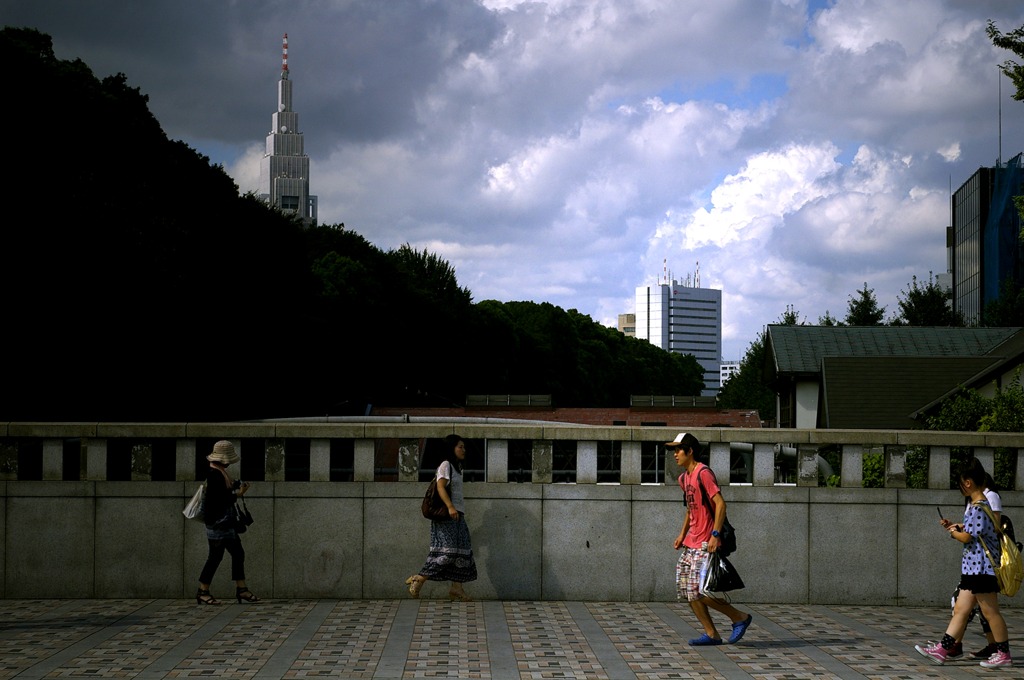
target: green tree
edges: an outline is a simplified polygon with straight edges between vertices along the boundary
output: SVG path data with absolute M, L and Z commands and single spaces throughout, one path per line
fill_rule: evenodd
M 795 309 L 793 305 L 787 305 L 785 312 L 780 317 L 778 321 L 778 325 L 805 325 L 805 322 L 799 321 L 800 313 Z
M 891 326 L 931 326 L 964 327 L 962 314 L 953 310 L 950 303 L 951 297 L 950 293 L 933 280 L 930 272 L 927 285 L 920 285 L 914 275 L 910 286 L 898 298 L 900 314 L 889 322 Z
M 319 282 L 320 292 L 323 297 L 330 300 L 351 300 L 358 299 L 361 292 L 360 285 L 368 280 L 366 267 L 361 263 L 349 257 L 342 256 L 332 251 L 312 262 L 312 273 Z
M 764 369 L 767 351 L 765 330 L 749 345 L 738 369 L 719 391 L 718 399 L 720 407 L 739 409 L 756 409 L 761 420 L 773 420 L 776 412 L 776 395 L 764 381 Z M 798 325 L 799 314 L 790 304 L 778 321 L 779 325 Z
M 773 420 L 775 415 L 775 395 L 763 382 L 763 365 L 766 359 L 765 333 L 763 332 L 750 343 L 737 371 L 723 384 L 718 395 L 718 401 L 721 408 L 738 409 L 756 409 L 761 420 Z
M 397 250 L 390 251 L 389 255 L 396 263 L 400 272 L 416 282 L 416 288 L 429 297 L 431 301 L 444 307 L 463 309 L 471 303 L 472 296 L 468 288 L 459 286 L 454 268 L 446 261 L 437 255 L 430 253 L 425 249 L 421 252 L 416 251 L 408 244 L 404 244 Z
M 989 400 L 975 390 L 968 390 L 964 389 L 945 401 L 936 415 L 927 419 L 928 429 L 946 431 L 978 431 L 982 417 L 990 411 Z
M 847 326 L 881 326 L 885 312 L 885 307 L 879 307 L 873 289 L 868 289 L 866 281 L 863 289 L 858 291 L 858 298 L 851 296 L 848 303 L 848 312 L 844 321 Z
M 845 325 L 830 314 L 829 310 L 826 310 L 825 315 L 819 318 L 818 325 L 828 327 L 833 327 L 841 326 Z
M 1020 369 L 1009 385 L 996 390 L 996 394 L 990 401 L 990 410 L 980 418 L 978 430 L 992 432 L 1024 432 L 1024 389 L 1022 389 Z
M 615 330 L 601 325 L 576 310 L 564 310 L 549 303 L 518 301 L 503 303 L 486 300 L 486 308 L 491 319 L 500 314 L 521 341 L 507 373 L 510 387 L 496 392 L 548 394 L 561 406 L 628 406 L 630 394 L 697 395 L 704 389 L 703 370 L 693 356 L 665 351 L 641 339 L 627 337 Z M 490 362 L 499 364 L 507 359 L 492 352 Z M 488 343 L 486 337 L 478 342 Z
M 989 398 L 972 389 L 964 389 L 943 403 L 936 415 L 927 419 L 927 427 L 932 430 L 959 431 L 1024 432 L 1024 391 L 1022 387 L 1020 369 L 1009 384 L 996 390 L 996 394 Z M 995 453 L 995 469 L 992 475 L 1000 489 L 1013 489 L 1017 459 L 1016 449 L 997 449 Z M 959 448 L 951 451 L 951 476 L 970 454 L 969 449 Z M 951 489 L 954 482 L 951 477 Z
M 1004 35 L 996 26 L 993 21 L 989 20 L 987 28 L 987 33 L 994 46 L 1009 50 L 1018 56 L 1024 58 L 1024 25 Z M 1016 88 L 1014 99 L 1018 101 L 1024 101 L 1024 65 L 1009 58 L 1000 66 L 1000 70 L 1009 78 Z M 1024 221 L 1024 196 L 1018 196 L 1013 199 L 1018 211 Z M 1020 239 L 1024 242 L 1024 229 L 1021 230 Z
M 1020 57 L 1024 57 L 1024 25 L 1005 34 L 996 27 L 994 21 L 988 20 L 987 33 L 994 46 L 1011 51 Z M 1024 102 L 1024 66 L 1009 58 L 1000 66 L 1000 70 L 1011 80 L 1016 88 L 1014 99 Z
M 999 297 L 988 302 L 983 308 L 981 318 L 981 325 L 989 327 L 1005 327 L 1024 326 L 1024 288 L 1010 278 L 1006 278 L 1001 284 Z

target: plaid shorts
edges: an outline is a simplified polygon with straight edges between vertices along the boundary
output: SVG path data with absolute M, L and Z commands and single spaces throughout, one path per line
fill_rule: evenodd
M 684 547 L 679 557 L 676 568 L 677 600 L 695 601 L 702 597 L 699 591 L 701 570 L 706 563 L 710 555 L 707 551 L 700 548 L 694 548 Z

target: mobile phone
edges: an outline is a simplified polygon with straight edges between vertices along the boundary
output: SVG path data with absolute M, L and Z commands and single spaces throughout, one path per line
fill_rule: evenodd
M 937 507 L 937 511 L 940 517 L 941 520 L 943 517 L 941 510 L 941 509 L 938 505 Z

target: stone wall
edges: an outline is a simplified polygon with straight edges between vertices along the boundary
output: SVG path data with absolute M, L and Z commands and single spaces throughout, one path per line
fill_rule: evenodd
M 89 437 L 65 427 L 10 424 L 0 444 L 16 473 L 0 483 L 0 594 L 6 598 L 187 598 L 193 595 L 207 549 L 203 525 L 183 518 L 181 510 L 196 488 L 197 440 L 266 435 L 265 473 L 245 498 L 257 522 L 243 535 L 249 585 L 262 597 L 364 599 L 406 597 L 404 580 L 422 566 L 429 544 L 429 522 L 418 514 L 426 483 L 419 478 L 416 445 L 398 445 L 397 481 L 382 481 L 380 441 L 408 442 L 471 429 L 463 425 L 397 426 L 382 424 L 307 432 L 310 481 L 287 481 L 279 431 L 256 433 L 237 424 L 182 425 L 179 433 L 160 428 L 160 437 L 174 439 L 174 480 L 146 479 L 146 465 L 155 466 L 142 445 L 128 480 L 110 481 L 104 453 L 119 436 L 137 442 L 158 435 L 132 426 L 90 426 Z M 609 428 L 557 432 L 539 427 L 482 426 L 471 435 L 487 442 L 487 481 L 466 483 L 467 511 L 480 578 L 467 589 L 476 598 L 519 600 L 674 601 L 675 539 L 684 516 L 681 493 L 669 468 L 660 484 L 635 482 L 639 441 L 667 442 L 675 432 Z M 795 484 L 777 485 L 769 478 L 764 430 L 697 432 L 710 446 L 711 466 L 727 480 L 731 442 L 750 441 L 754 454 L 752 483 L 728 485 L 723 491 L 740 544 L 733 561 L 748 587 L 731 595 L 737 602 L 935 606 L 946 603 L 959 575 L 960 549 L 937 525 L 936 505 L 951 519 L 962 513 L 963 501 L 936 470 L 933 489 L 906 489 L 899 486 L 899 433 L 893 433 L 892 488 L 821 487 L 806 474 Z M 949 472 L 949 447 L 969 444 L 984 461 L 1003 446 L 1020 447 L 1020 437 L 964 437 L 964 433 L 915 433 L 930 435 L 932 465 Z M 544 444 L 571 437 L 578 442 L 578 482 L 573 484 L 544 483 Z M 539 442 L 534 472 L 541 482 L 499 482 L 510 442 L 521 437 Z M 623 484 L 595 484 L 591 452 L 611 433 L 622 443 Z M 331 435 L 355 437 L 352 481 L 326 481 Z M 866 445 L 891 433 L 832 434 L 827 438 L 850 448 L 851 462 Z M 227 556 L 214 583 L 214 593 L 224 598 L 234 593 Z M 1024 517 L 1024 492 L 1007 490 L 1002 496 L 1008 515 Z M 34 455 L 43 456 L 40 479 L 21 479 L 16 468 L 35 469 Z M 423 597 L 446 597 L 447 584 L 428 583 Z M 805 432 L 788 431 L 788 444 L 812 437 Z M 64 453 L 76 443 L 86 452 L 77 459 Z M 856 474 L 843 455 L 844 482 Z M 81 467 L 81 479 L 69 479 L 68 465 Z M 804 442 L 803 470 L 814 465 Z

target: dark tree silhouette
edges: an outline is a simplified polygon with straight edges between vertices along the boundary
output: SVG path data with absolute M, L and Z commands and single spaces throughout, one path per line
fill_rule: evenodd
M 844 321 L 845 325 L 854 326 L 873 326 L 882 325 L 885 311 L 884 307 L 879 307 L 873 289 L 868 289 L 866 281 L 863 289 L 858 291 L 858 298 L 851 297 L 848 303 L 848 312 Z
M 919 285 L 916 276 L 913 275 L 911 285 L 897 298 L 901 314 L 890 321 L 891 325 L 964 327 L 963 315 L 952 310 L 950 293 L 933 280 L 930 273 L 927 285 Z
M 0 288 L 3 292 L 7 369 L 0 394 L 0 413 L 10 420 L 200 421 L 365 413 L 371 405 L 461 404 L 469 393 L 550 393 L 561 406 L 627 405 L 631 393 L 699 394 L 703 371 L 692 357 L 672 354 L 598 324 L 585 315 L 537 302 L 473 303 L 470 291 L 458 285 L 453 266 L 436 255 L 406 246 L 385 253 L 342 225 L 304 226 L 249 194 L 242 196 L 222 168 L 183 143 L 167 139 L 140 92 L 121 73 L 98 81 L 83 62 L 57 60 L 50 37 L 29 28 L 0 30 L 0 55 L 8 69 L 8 89 L 34 93 L 32 117 L 11 106 L 0 108 L 0 120 L 12 131 L 7 151 L 18 160 L 19 192 L 0 228 Z

